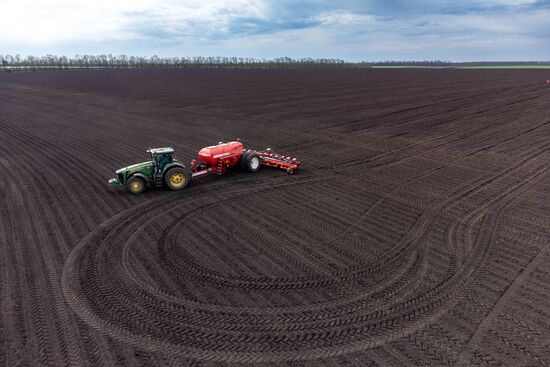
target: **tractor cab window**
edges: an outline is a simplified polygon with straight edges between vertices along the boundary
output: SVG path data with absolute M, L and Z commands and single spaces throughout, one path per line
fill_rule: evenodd
M 172 163 L 172 155 L 170 154 L 153 154 L 152 157 L 155 164 L 156 170 L 158 172 L 162 172 L 167 164 Z

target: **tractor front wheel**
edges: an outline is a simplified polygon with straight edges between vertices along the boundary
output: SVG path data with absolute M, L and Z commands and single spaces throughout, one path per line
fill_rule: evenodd
M 170 189 L 175 190 L 181 190 L 186 187 L 190 180 L 190 175 L 185 169 L 177 167 L 179 168 L 173 168 L 168 171 L 165 176 L 165 183 Z
M 145 183 L 143 179 L 139 177 L 135 176 L 128 179 L 126 186 L 128 191 L 133 194 L 138 194 L 144 191 L 145 189 Z
M 240 165 L 242 169 L 251 172 L 258 172 L 261 167 L 261 159 L 259 155 L 255 152 L 253 151 L 248 151 L 242 154 L 241 158 Z

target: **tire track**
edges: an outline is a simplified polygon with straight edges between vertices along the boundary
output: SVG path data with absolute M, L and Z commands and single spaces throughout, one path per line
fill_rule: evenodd
M 443 307 L 447 302 L 456 303 L 459 298 L 450 296 L 471 281 L 463 281 L 472 278 L 473 272 L 485 262 L 488 256 L 488 249 L 484 248 L 491 241 L 491 237 L 498 223 L 498 219 L 493 219 L 493 224 L 483 225 L 487 230 L 482 231 L 483 237 L 477 240 L 483 242 L 484 246 L 472 245 L 473 252 L 466 261 L 463 269 L 454 273 L 444 281 L 425 293 L 394 306 L 388 308 L 374 309 L 365 314 L 357 313 L 357 306 L 353 306 L 355 316 L 342 319 L 338 311 L 339 322 L 330 326 L 326 322 L 332 318 L 323 315 L 323 321 L 312 322 L 302 315 L 298 324 L 291 317 L 290 325 L 294 327 L 301 325 L 297 332 L 291 332 L 283 327 L 287 322 L 280 318 L 274 327 L 272 316 L 261 323 L 262 315 L 266 310 L 254 310 L 255 317 L 249 320 L 238 317 L 230 322 L 229 314 L 231 308 L 220 306 L 224 311 L 221 318 L 207 312 L 206 318 L 191 318 L 194 312 L 203 307 L 200 303 L 192 302 L 187 306 L 188 300 L 179 306 L 172 304 L 176 311 L 172 316 L 168 316 L 164 306 L 160 307 L 150 303 L 144 311 L 139 307 L 131 307 L 134 289 L 129 293 L 125 308 L 133 309 L 130 313 L 139 318 L 147 315 L 148 319 L 155 318 L 156 325 L 163 325 L 167 318 L 171 320 L 169 325 L 179 322 L 191 334 L 194 341 L 200 340 L 201 346 L 210 345 L 216 350 L 201 351 L 189 338 L 185 345 L 178 344 L 176 348 L 171 342 L 161 342 L 166 350 L 173 352 L 184 349 L 186 354 L 196 358 L 219 359 L 227 361 L 266 361 L 304 358 L 304 352 L 288 350 L 279 353 L 255 351 L 249 350 L 249 346 L 245 349 L 239 344 L 254 340 L 255 349 L 266 347 L 274 342 L 282 343 L 290 337 L 294 337 L 293 342 L 287 346 L 303 343 L 305 338 L 310 345 L 308 354 L 328 356 L 356 350 L 359 345 L 371 347 L 387 341 L 389 336 L 384 336 L 385 330 L 392 330 L 391 326 L 412 320 L 411 326 L 406 326 L 402 329 L 404 333 L 411 333 L 415 328 L 422 327 L 427 321 L 438 317 L 445 312 L 449 306 Z M 549 148 L 544 146 L 535 149 L 515 166 L 507 169 L 496 175 L 458 191 L 447 200 L 429 212 L 429 216 L 421 225 L 417 225 L 417 236 L 411 242 L 418 241 L 429 228 L 439 212 L 443 209 L 475 195 L 489 186 L 497 183 L 525 166 L 536 162 Z M 112 325 L 107 326 L 103 320 L 95 315 L 93 310 L 97 305 L 89 304 L 90 298 L 84 304 L 82 299 L 73 295 L 78 286 L 74 282 L 73 268 L 77 265 L 78 252 L 71 255 L 64 273 L 64 284 L 65 294 L 69 302 L 86 321 L 110 329 L 113 333 Z M 127 227 L 127 218 L 117 229 L 111 230 L 105 239 L 96 243 L 124 243 L 131 244 L 136 234 L 127 237 Z M 475 211 L 487 218 L 486 213 L 487 207 L 507 197 L 506 205 L 515 197 L 508 194 L 531 180 L 530 176 L 521 183 L 506 191 Z M 195 209 L 189 214 L 180 217 L 179 221 L 184 222 L 189 221 L 190 215 L 197 215 L 197 209 L 204 210 L 219 206 L 237 199 L 231 196 L 226 199 L 218 200 L 211 204 L 204 204 Z M 132 287 L 136 285 L 128 284 L 127 275 L 132 271 L 127 266 L 111 274 L 110 281 Z M 121 249 L 119 245 L 115 251 L 109 250 L 110 257 L 116 254 L 116 258 L 122 256 L 121 260 L 122 264 L 128 264 L 131 246 L 125 245 Z M 212 338 L 216 339 L 235 340 L 236 344 L 231 344 L 232 354 L 224 353 L 222 345 L 212 344 Z M 336 336 L 340 340 L 345 337 L 351 338 L 346 346 L 338 345 L 325 346 L 326 340 Z M 249 291 L 251 285 L 259 281 L 252 279 L 242 279 L 237 281 L 236 287 L 244 287 Z M 339 281 L 344 281 L 350 276 L 343 273 L 343 277 L 335 277 L 320 281 L 323 286 Z M 191 275 L 192 264 L 187 262 L 182 264 L 182 279 Z M 170 238 L 171 229 L 182 229 L 175 221 L 168 229 L 166 236 L 161 236 L 161 243 Z M 291 284 L 300 284 L 299 289 L 311 288 L 312 283 L 296 283 L 296 279 L 290 279 Z M 266 280 L 270 287 L 277 287 L 283 279 Z M 282 308 L 277 308 L 270 312 L 284 315 L 289 312 Z M 357 338 L 365 337 L 371 333 L 377 337 L 366 342 L 363 338 L 356 342 Z M 117 329 L 116 334 L 124 333 L 125 338 L 130 338 L 139 344 L 139 340 L 134 339 L 124 331 Z M 209 272 L 201 268 L 199 277 L 202 281 Z M 161 205 L 163 212 L 167 207 L 177 208 L 178 204 L 170 203 L 166 205 Z M 143 227 L 144 220 L 141 212 L 140 221 L 136 225 Z M 311 334 L 303 332 L 312 328 L 318 332 Z M 222 332 L 223 337 L 205 336 Z M 189 314 L 186 307 L 194 307 L 193 313 Z M 229 279 L 226 275 L 223 279 L 225 288 Z M 87 280 L 94 277 L 94 273 L 90 273 L 86 276 Z M 79 244 L 80 249 L 85 249 L 86 242 Z M 250 195 L 250 190 L 244 189 L 244 195 Z M 237 307 L 238 312 L 242 314 L 245 309 Z M 141 292 L 137 292 L 139 298 L 146 296 Z M 215 327 L 204 328 L 211 322 Z M 404 249 L 399 249 L 396 254 L 401 255 Z M 360 271 L 353 277 L 365 275 Z M 280 329 L 281 335 L 277 337 L 276 329 Z M 346 324 L 353 325 L 363 325 L 347 328 Z M 178 258 L 180 265 L 186 258 Z M 310 317 L 319 318 L 319 315 L 310 314 Z M 197 329 L 191 325 L 198 321 Z M 247 336 L 243 338 L 243 326 Z M 184 335 L 177 334 L 180 341 Z M 261 331 L 260 325 L 264 325 L 265 330 Z M 322 332 L 327 326 L 329 331 Z M 132 214 L 127 215 L 132 221 Z M 99 272 L 109 271 L 105 268 Z M 426 312 L 435 314 L 427 316 Z M 153 316 L 164 314 L 159 318 Z M 188 200 L 185 206 L 190 207 Z M 184 299 L 180 299 L 177 303 L 181 303 Z M 507 206 L 503 204 L 502 211 Z M 84 306 L 85 311 L 79 311 Z M 331 310 L 330 302 L 327 307 Z M 271 186 L 270 191 L 276 189 Z M 159 297 L 157 293 L 152 297 Z M 253 338 L 254 333 L 259 335 Z M 143 316 L 138 316 L 144 312 Z M 120 300 L 115 302 L 119 304 Z

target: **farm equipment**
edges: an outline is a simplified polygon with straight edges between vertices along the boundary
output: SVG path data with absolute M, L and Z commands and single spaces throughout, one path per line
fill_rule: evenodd
M 152 158 L 148 161 L 125 167 L 116 171 L 116 177 L 108 180 L 108 184 L 112 187 L 126 187 L 128 191 L 135 194 L 143 192 L 147 186 L 154 187 L 166 186 L 173 190 L 183 190 L 191 180 L 210 174 L 221 175 L 230 169 L 236 167 L 249 172 L 256 172 L 263 166 L 273 167 L 286 170 L 287 174 L 293 174 L 301 163 L 295 158 L 273 153 L 269 148 L 263 151 L 245 149 L 240 141 L 233 141 L 225 143 L 221 142 L 217 145 L 202 148 L 198 154 L 198 158 L 191 161 L 190 169 L 186 168 L 181 162 L 173 158 L 174 149 L 170 147 L 151 149 L 146 150 Z

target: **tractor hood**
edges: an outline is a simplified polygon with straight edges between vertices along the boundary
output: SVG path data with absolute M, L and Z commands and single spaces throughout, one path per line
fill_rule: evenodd
M 124 167 L 118 170 L 116 170 L 116 174 L 123 173 L 130 171 L 130 172 L 139 171 L 142 169 L 148 168 L 153 166 L 153 162 L 149 161 L 148 162 L 144 162 Z

